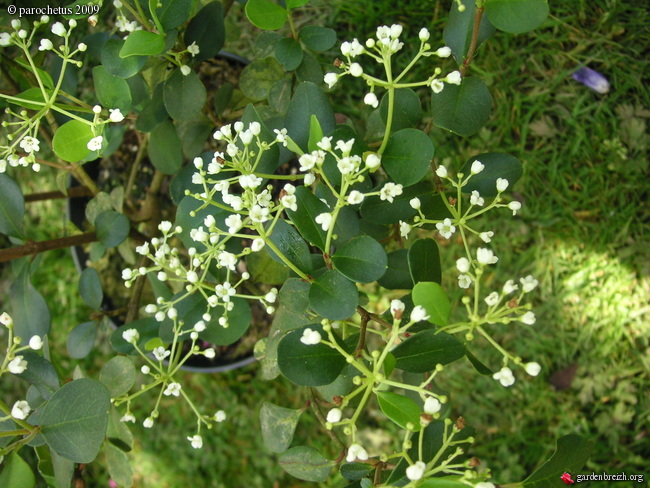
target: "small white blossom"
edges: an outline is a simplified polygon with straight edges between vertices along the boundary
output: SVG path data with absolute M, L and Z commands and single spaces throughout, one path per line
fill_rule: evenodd
M 484 205 L 484 198 L 481 197 L 478 191 L 475 190 L 471 192 L 470 200 L 471 205 L 482 206 Z
M 315 217 L 315 222 L 321 225 L 323 231 L 328 231 L 330 227 L 332 220 L 332 214 L 328 213 L 322 213 Z
M 147 375 L 152 371 L 148 365 L 143 365 L 141 368 L 141 373 Z
M 40 350 L 43 346 L 43 342 L 41 337 L 37 335 L 35 335 L 30 338 L 29 343 L 29 347 L 34 350 Z
M 462 80 L 460 72 L 456 70 L 448 74 L 444 81 L 450 84 L 459 85 L 460 85 Z
M 53 50 L 53 43 L 48 39 L 42 39 L 40 40 L 39 51 Z
M 447 46 L 440 48 L 434 53 L 439 57 L 442 58 L 446 58 L 450 56 L 452 52 L 451 50 L 452 49 Z
M 341 409 L 337 408 L 332 408 L 328 413 L 326 419 L 327 422 L 332 423 L 336 423 L 340 421 L 342 417 L 342 413 Z
M 12 318 L 7 312 L 3 312 L 0 316 L 0 323 L 8 328 L 13 326 L 13 322 L 14 323 Z
M 381 158 L 376 154 L 372 154 L 368 155 L 365 161 L 365 166 L 371 170 L 372 170 L 380 166 L 381 162 Z
M 84 52 L 86 51 L 88 46 L 84 43 L 79 43 L 77 47 L 80 52 Z
M 501 383 L 502 386 L 507 387 L 511 386 L 515 383 L 515 379 L 511 369 L 507 367 L 503 367 L 501 370 L 493 374 L 493 378 Z
M 531 376 L 536 376 L 540 373 L 541 369 L 541 366 L 536 362 L 530 362 L 525 364 L 524 368 L 527 374 Z
M 204 349 L 203 353 L 205 357 L 209 359 L 213 359 L 216 355 L 216 351 L 212 348 L 209 348 L 205 350 Z
M 103 141 L 103 137 L 102 136 L 98 136 L 93 138 L 87 143 L 87 148 L 91 151 L 98 151 L 101 149 Z
M 171 353 L 170 351 L 165 349 L 165 347 L 161 346 L 154 348 L 153 353 L 154 357 L 159 361 L 162 361 L 168 357 Z
M 124 116 L 119 109 L 109 109 L 109 119 L 111 122 L 118 123 L 124 120 Z
M 448 239 L 455 233 L 456 229 L 449 218 L 445 218 L 442 223 L 436 223 L 436 227 L 441 235 L 445 238 Z
M 310 328 L 306 328 L 303 332 L 303 334 L 300 340 L 303 344 L 308 345 L 314 345 L 320 343 L 321 339 L 321 334 L 317 331 L 315 331 Z
M 380 200 L 389 201 L 391 204 L 394 200 L 394 196 L 395 198 L 403 193 L 403 186 L 400 184 L 396 184 L 391 182 L 387 182 L 381 189 L 380 192 Z
M 442 92 L 444 88 L 444 84 L 442 80 L 434 79 L 431 83 L 431 87 L 432 91 L 436 94 L 438 94 Z
M 479 234 L 480 239 L 484 242 L 487 243 L 491 242 L 491 238 L 494 236 L 494 232 L 490 231 L 486 231 L 488 232 L 483 232 Z
M 417 210 L 421 208 L 421 203 L 420 199 L 416 197 L 410 200 L 409 203 L 412 208 Z
M 269 209 L 265 207 L 261 207 L 260 205 L 254 205 L 250 210 L 249 216 L 253 222 L 259 223 L 263 223 L 269 220 Z
M 491 307 L 497 304 L 499 300 L 499 294 L 496 292 L 491 292 L 484 300 L 487 305 Z
M 5 47 L 10 45 L 11 43 L 11 36 L 9 33 L 3 32 L 1 33 L 0 34 L 0 46 Z
M 195 44 L 197 43 L 195 42 L 193 42 L 187 47 L 187 51 L 193 56 L 195 56 L 199 54 L 200 50 L 199 46 Z
M 136 420 L 134 415 L 129 412 L 128 412 L 120 418 L 120 422 L 130 422 L 135 423 Z
M 514 280 L 507 280 L 503 287 L 503 293 L 507 295 L 508 294 L 512 293 L 518 289 L 518 285 L 514 283 Z
M 465 274 L 461 274 L 460 276 L 459 274 L 458 281 L 459 287 L 463 289 L 467 289 L 471 286 L 472 280 L 470 276 Z
M 242 223 L 241 215 L 237 214 L 232 214 L 225 219 L 225 223 L 228 227 L 228 232 L 232 235 L 236 234 L 239 229 L 243 226 L 243 221 Z
M 460 257 L 456 262 L 456 266 L 459 272 L 462 273 L 467 273 L 470 269 L 470 261 L 465 257 Z
M 316 144 L 320 149 L 324 151 L 329 151 L 331 148 L 331 144 L 332 138 L 331 136 L 329 137 L 324 137 Z
M 25 152 L 29 153 L 38 152 L 40 149 L 40 142 L 36 138 L 29 136 L 25 136 L 20 142 L 20 146 Z
M 527 325 L 531 325 L 535 324 L 536 320 L 536 317 L 533 311 L 528 311 L 520 317 L 520 321 Z
M 528 293 L 535 289 L 538 286 L 539 282 L 531 275 L 529 275 L 525 277 L 520 279 L 520 282 L 522 286 L 522 289 L 524 293 Z
M 253 252 L 259 252 L 265 245 L 265 241 L 261 238 L 257 237 L 259 238 L 255 238 L 251 244 L 251 248 Z
M 513 201 L 508 204 L 508 208 L 513 211 L 513 216 L 520 210 L 522 206 L 520 202 L 516 201 Z
M 448 176 L 448 172 L 445 166 L 443 165 L 441 165 L 437 167 L 436 172 L 437 176 L 441 178 L 445 178 Z
M 202 448 L 203 444 L 203 441 L 201 436 L 197 434 L 191 437 L 186 438 L 190 441 L 193 448 L 198 449 Z
M 180 67 L 180 69 L 181 73 L 185 76 L 188 76 L 192 71 L 190 67 L 186 65 L 184 65 Z
M 275 303 L 275 302 L 277 298 L 278 291 L 275 287 L 265 295 L 265 301 L 271 303 Z
M 355 443 L 350 446 L 347 454 L 346 459 L 349 463 L 353 462 L 357 459 L 364 461 L 369 458 L 367 451 L 360 445 Z
M 339 77 L 337 73 L 329 72 L 331 73 L 327 73 L 324 77 L 324 82 L 329 86 L 327 87 L 331 89 L 337 82 Z
M 480 482 L 475 485 L 474 484 L 474 488 L 496 488 L 494 484 L 490 482 Z
M 215 421 L 220 423 L 224 421 L 226 418 L 226 413 L 222 410 L 218 410 L 214 415 L 214 419 Z
M 58 36 L 63 37 L 66 35 L 66 30 L 64 26 L 61 22 L 57 22 L 52 25 L 51 29 L 52 33 L 53 33 Z
M 11 412 L 11 416 L 17 419 L 21 420 L 25 420 L 30 413 L 31 409 L 28 402 L 23 400 L 15 402 L 12 408 Z
M 147 417 L 143 422 L 143 426 L 146 428 L 152 428 L 154 424 L 154 422 L 153 418 L 149 417 Z
M 406 222 L 404 222 L 400 220 L 399 223 L 400 236 L 404 238 L 408 238 L 408 235 L 412 229 L 410 225 Z
M 393 317 L 397 318 L 397 316 L 401 317 L 402 314 L 405 309 L 405 304 L 401 301 L 397 299 L 393 299 L 391 302 L 390 309 L 393 316 Z
M 356 63 L 352 63 L 349 68 L 349 71 L 352 76 L 356 77 L 360 77 L 363 73 L 363 69 L 360 64 Z
M 420 40 L 420 41 L 424 42 L 428 40 L 430 38 L 430 34 L 428 30 L 428 29 L 423 27 L 419 32 L 418 36 Z
M 499 193 L 504 191 L 508 188 L 509 184 L 508 180 L 503 178 L 497 178 L 496 182 L 496 186 L 497 190 Z
M 92 109 L 94 114 L 100 115 L 102 108 L 100 105 L 94 105 Z
M 361 203 L 364 199 L 364 194 L 356 190 L 354 190 L 348 195 L 347 202 L 351 205 L 356 205 Z
M 373 107 L 373 108 L 377 108 L 379 104 L 377 97 L 374 93 L 367 93 L 364 98 L 364 102 L 365 104 Z
M 432 415 L 440 411 L 442 406 L 440 402 L 437 398 L 433 397 L 428 397 L 425 402 L 424 405 L 424 412 L 428 414 Z
M 410 317 L 411 321 L 416 322 L 425 321 L 423 320 L 428 320 L 430 317 L 427 313 L 426 309 L 423 307 L 418 305 L 418 306 L 413 307 L 415 308 L 411 311 Z
M 133 328 L 132 328 L 125 330 L 122 334 L 123 339 L 127 342 L 130 343 L 135 344 L 139 338 L 139 334 L 137 330 Z
M 484 248 L 478 248 L 477 253 L 477 260 L 479 264 L 486 265 L 497 263 L 498 259 L 490 249 Z
M 483 163 L 478 160 L 476 160 L 472 163 L 471 168 L 471 174 L 474 175 L 479 173 L 483 171 L 484 167 Z
M 168 385 L 163 393 L 166 396 L 173 396 L 171 395 L 178 397 L 180 394 L 181 389 L 181 385 L 177 382 L 173 382 Z
M 426 464 L 421 461 L 417 461 L 416 463 L 406 468 L 406 475 L 409 480 L 414 481 L 422 479 L 423 475 L 426 470 Z

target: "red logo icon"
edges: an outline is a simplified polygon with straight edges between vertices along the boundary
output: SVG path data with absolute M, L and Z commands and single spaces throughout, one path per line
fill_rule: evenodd
M 571 477 L 571 474 L 564 472 L 561 477 L 561 480 L 566 484 L 573 484 L 574 482 Z

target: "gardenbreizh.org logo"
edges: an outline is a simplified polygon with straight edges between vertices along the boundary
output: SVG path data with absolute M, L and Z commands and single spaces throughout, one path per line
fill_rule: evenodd
M 644 481 L 644 474 L 630 474 L 622 473 L 610 474 L 606 473 L 598 474 L 594 473 L 583 475 L 575 475 L 575 480 L 573 479 L 571 474 L 565 471 L 559 478 L 567 485 L 589 481 L 636 481 L 640 483 Z

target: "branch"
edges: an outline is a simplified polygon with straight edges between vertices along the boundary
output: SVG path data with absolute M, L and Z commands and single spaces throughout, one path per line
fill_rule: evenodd
M 93 193 L 85 186 L 76 186 L 68 189 L 68 195 L 58 191 L 44 192 L 25 195 L 24 198 L 25 203 L 49 200 L 82 197 L 92 197 Z
M 40 253 L 45 251 L 72 247 L 97 241 L 97 236 L 95 232 L 89 232 L 83 234 L 44 241 L 37 242 L 33 241 L 27 243 L 21 246 L 0 250 L 0 263 L 14 260 L 23 257 Z
M 478 39 L 480 28 L 484 7 L 482 6 L 477 8 L 476 8 L 475 12 L 473 29 L 472 36 L 469 49 L 466 57 L 460 69 L 461 76 L 464 77 L 471 63 L 478 43 Z

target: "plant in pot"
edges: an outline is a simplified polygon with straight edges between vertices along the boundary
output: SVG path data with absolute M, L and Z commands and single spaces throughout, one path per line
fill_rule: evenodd
M 279 454 L 283 469 L 303 481 L 327 481 L 335 465 L 350 486 L 491 487 L 490 474 L 469 454 L 475 431 L 450 414 L 451 394 L 436 384 L 448 364 L 467 359 L 480 374 L 493 376 L 495 387 L 511 387 L 520 373 L 537 376 L 540 364 L 514 355 L 499 344 L 498 327 L 532 325 L 536 319 L 526 298 L 538 284 L 532 276 L 514 278 L 496 287 L 486 279 L 498 258 L 488 245 L 494 232 L 476 220 L 492 209 L 516 213 L 522 205 L 505 197 L 522 173 L 521 163 L 511 155 L 484 152 L 453 168 L 434 164 L 434 142 L 420 127 L 422 98 L 429 98 L 434 124 L 464 136 L 474 134 L 488 118 L 491 100 L 485 84 L 467 73 L 477 46 L 495 30 L 522 31 L 532 28 L 525 7 L 519 6 L 514 17 L 497 2 L 451 8 L 445 43 L 436 48 L 426 27 L 408 39 L 401 25 L 381 26 L 366 42 L 346 41 L 340 46 L 341 56 L 324 74 L 315 54 L 334 46 L 335 31 L 316 26 L 296 27 L 293 11 L 307 2 L 292 1 L 283 6 L 264 0 L 248 0 L 245 12 L 256 26 L 273 32 L 289 22 L 291 37 L 263 31 L 256 44 L 269 56 L 256 60 L 242 73 L 240 111 L 233 120 L 200 120 L 214 114 L 211 106 L 200 115 L 208 98 L 202 81 L 184 61 L 214 48 L 209 28 L 222 22 L 221 5 L 213 1 L 195 12 L 190 2 L 172 0 L 148 7 L 117 2 L 116 28 L 131 31 L 125 40 L 105 40 L 93 78 L 96 96 L 109 112 L 61 91 L 62 73 L 51 92 L 29 48 L 44 18 L 29 32 L 17 21 L 3 41 L 21 50 L 27 71 L 43 85 L 28 93 L 2 96 L 26 112 L 12 112 L 18 124 L 5 148 L 10 166 L 37 164 L 39 121 L 53 112 L 72 118 L 55 129 L 51 144 L 57 157 L 72 164 L 66 167 L 94 196 L 84 211 L 94 229 L 78 239 L 99 240 L 90 257 L 115 247 L 132 263 L 119 271 L 130 294 L 123 326 L 110 336 L 117 353 L 102 369 L 99 382 L 84 377 L 61 386 L 51 363 L 27 348 L 39 349 L 47 328 L 20 307 L 1 317 L 10 341 L 0 372 L 20 375 L 35 386 L 26 400 L 1 405 L 9 466 L 23 466 L 17 450 L 40 435 L 40 456 L 49 456 L 54 475 L 69 482 L 74 464 L 92 461 L 102 445 L 112 454 L 111 474 L 129 462 L 122 449 L 130 444 L 126 422 L 139 420 L 147 427 L 155 426 L 162 397 L 181 397 L 190 405 L 196 426 L 185 435 L 193 447 L 202 448 L 206 429 L 225 419 L 225 412 L 203 415 L 177 378 L 178 369 L 191 358 L 217 355 L 201 343 L 232 343 L 246 332 L 255 314 L 273 316 L 268 336 L 257 343 L 256 352 L 264 378 L 284 377 L 309 390 L 311 407 L 333 445 L 331 457 L 310 446 L 290 446 L 302 412 L 265 402 L 259 415 L 266 447 Z M 102 194 L 78 162 L 111 154 L 111 143 L 128 147 L 118 127 L 132 107 L 137 148 L 125 187 Z M 375 129 L 364 139 L 351 122 L 341 125 L 324 90 L 356 81 L 364 85 L 363 102 L 373 108 Z M 589 443 L 574 435 L 559 440 L 557 453 L 540 470 L 516 486 L 533 485 L 546 476 L 579 470 L 589 453 Z M 21 226 L 22 196 L 14 182 L 2 174 L 5 213 L 0 230 L 18 240 L 26 238 Z M 100 310 L 104 299 L 99 273 L 88 267 L 82 274 L 80 291 L 85 301 Z M 391 434 L 390 446 L 371 445 L 366 414 L 377 406 Z M 62 61 L 61 73 L 83 49 L 67 47 L 74 23 L 51 25 L 51 31 L 63 40 L 65 48 L 54 48 Z M 454 253 L 457 273 L 450 284 L 443 279 L 438 242 L 459 241 L 445 251 Z M 155 171 L 135 210 L 132 193 L 147 158 Z M 129 407 L 151 391 L 159 394 L 147 418 L 136 419 Z M 166 188 L 165 175 L 177 175 L 167 188 L 178 209 L 166 215 L 154 198 Z M 417 63 L 442 63 L 453 54 L 459 66 L 433 67 L 424 79 L 410 79 Z M 494 348 L 502 358 L 497 367 L 480 362 L 474 340 Z M 18 295 L 42 298 L 29 284 L 29 265 L 22 266 Z M 449 287 L 464 289 L 458 317 L 452 314 Z M 218 113 L 229 90 L 218 89 L 212 105 Z M 42 250 L 38 245 L 9 248 L 14 255 Z M 132 356 L 140 356 L 140 389 L 132 390 L 137 374 Z M 185 24 L 184 45 L 174 51 L 178 27 Z M 123 243 L 128 238 L 138 243 L 130 259 Z M 108 71 L 115 66 L 135 73 L 127 78 Z M 406 51 L 412 55 L 403 67 L 396 56 Z M 74 340 L 88 342 L 87 324 Z M 211 132 L 210 151 L 203 152 L 206 134 Z M 141 292 L 146 280 L 151 283 L 152 295 Z M 73 114 L 69 101 L 89 118 Z M 40 41 L 44 52 L 53 50 L 51 43 Z

